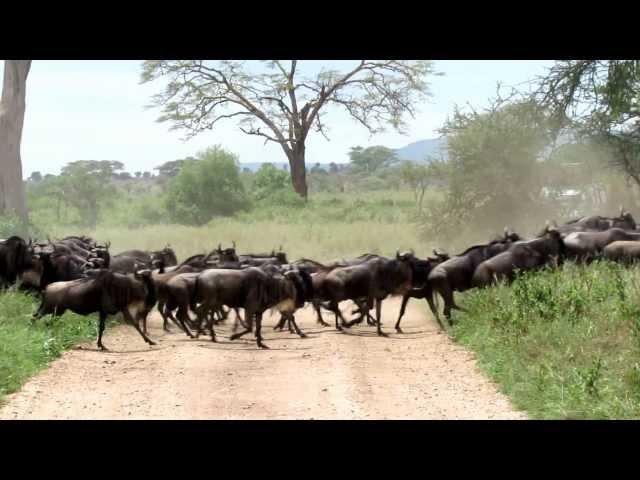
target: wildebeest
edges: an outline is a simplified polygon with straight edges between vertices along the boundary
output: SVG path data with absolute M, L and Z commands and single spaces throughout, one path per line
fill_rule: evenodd
M 435 257 L 429 257 L 425 260 L 418 259 L 415 266 L 412 282 L 412 289 L 404 294 L 399 314 L 398 319 L 395 325 L 395 331 L 402 333 L 400 326 L 401 320 L 406 310 L 406 307 L 410 298 L 425 299 L 430 298 L 431 294 L 431 287 L 428 281 L 428 277 L 431 271 L 436 266 L 450 258 L 448 254 L 433 250 Z
M 106 267 L 103 259 L 96 257 L 85 259 L 73 254 L 61 253 L 57 248 L 52 252 L 43 250 L 31 257 L 28 267 L 23 272 L 21 276 L 21 281 L 25 287 L 42 290 L 48 285 L 55 282 L 75 280 L 84 277 L 88 270 L 99 269 Z
M 335 268 L 322 275 L 319 282 L 315 285 L 317 298 L 326 303 L 324 307 L 334 313 L 336 329 L 341 330 L 361 321 L 368 316 L 368 311 L 375 306 L 376 310 L 376 322 L 378 335 L 385 335 L 381 329 L 381 303 L 389 295 L 405 294 L 411 289 L 413 272 L 415 267 L 416 258 L 411 254 L 400 255 L 398 251 L 396 258 L 392 259 L 377 256 L 356 265 Z M 339 303 L 346 300 L 353 300 L 359 307 L 360 315 L 358 319 L 348 322 L 344 318 L 339 308 Z
M 640 241 L 616 241 L 607 245 L 603 250 L 603 255 L 606 259 L 624 263 L 634 263 L 640 260 Z
M 87 315 L 93 313 L 99 313 L 99 328 L 97 346 L 102 350 L 107 350 L 101 341 L 107 316 L 122 313 L 126 321 L 135 328 L 149 345 L 156 345 L 140 329 L 139 322 L 145 318 L 156 302 L 155 290 L 151 278 L 151 272 L 147 270 L 137 272 L 133 275 L 124 275 L 115 273 L 108 270 L 102 270 L 94 277 L 84 278 L 72 281 L 52 283 L 45 289 L 39 309 L 33 316 L 33 321 L 47 314 L 62 315 L 67 309 L 81 315 Z
M 238 261 L 242 264 L 258 267 L 265 264 L 280 265 L 288 264 L 286 253 L 281 251 L 281 246 L 279 251 L 277 253 L 274 249 L 271 253 L 249 254 L 242 254 L 238 256 Z
M 281 276 L 270 275 L 260 268 L 251 267 L 241 270 L 215 269 L 204 270 L 197 278 L 193 297 L 191 303 L 197 314 L 198 333 L 200 333 L 203 319 L 207 311 L 211 311 L 224 305 L 233 308 L 243 308 L 247 327 L 243 332 L 232 334 L 231 340 L 236 339 L 252 331 L 254 318 L 255 322 L 257 345 L 261 348 L 267 348 L 262 341 L 261 330 L 262 316 L 265 310 L 272 308 L 281 312 L 294 312 L 300 300 L 296 282 L 289 271 Z M 211 336 L 215 342 L 215 332 L 213 328 L 213 322 L 208 322 Z
M 156 290 L 158 299 L 158 309 L 163 319 L 163 330 L 169 331 L 167 319 L 170 319 L 179 326 L 184 329 L 184 321 L 178 323 L 172 313 L 177 306 L 174 302 L 170 302 L 171 291 L 167 287 L 167 283 L 176 276 L 185 273 L 189 273 L 200 272 L 208 267 L 208 259 L 210 255 L 198 254 L 190 257 L 179 264 L 165 271 L 164 266 L 161 262 L 162 269 L 152 272 L 152 277 Z M 143 325 L 143 331 L 147 334 L 146 321 Z M 184 333 L 191 334 L 186 329 Z
M 117 273 L 132 273 L 141 269 L 150 269 L 161 262 L 166 267 L 174 266 L 178 264 L 175 253 L 168 245 L 161 250 L 149 252 L 135 249 L 122 252 L 116 255 L 111 256 L 109 269 Z
M 538 237 L 533 240 L 514 242 L 507 251 L 494 256 L 478 265 L 472 277 L 472 287 L 483 287 L 502 279 L 513 280 L 515 272 L 538 268 L 553 262 L 559 263 L 565 254 L 565 247 L 560 232 L 554 227 L 548 225 Z
M 614 228 L 620 228 L 626 230 L 635 230 L 637 226 L 633 216 L 622 208 L 618 217 L 604 217 L 597 215 L 588 216 L 570 221 L 561 226 L 557 227 L 561 234 L 566 235 L 573 232 L 588 231 L 602 231 Z
M 32 260 L 33 251 L 31 239 L 28 244 L 20 236 L 12 236 L 7 239 L 0 242 L 0 288 L 10 285 L 16 282 L 20 274 L 30 267 Z
M 572 258 L 579 260 L 589 260 L 598 255 L 607 245 L 616 241 L 629 240 L 640 240 L 640 233 L 626 231 L 620 228 L 612 228 L 604 231 L 573 232 L 565 236 L 564 241 L 567 251 L 567 255 Z
M 444 315 L 451 324 L 451 309 L 464 310 L 455 303 L 454 296 L 454 291 L 462 292 L 471 288 L 471 280 L 477 266 L 484 261 L 507 250 L 512 244 L 520 239 L 519 235 L 505 229 L 504 236 L 486 244 L 473 246 L 461 253 L 441 263 L 433 268 L 427 279 L 430 289 L 430 293 L 427 297 L 427 301 L 432 312 L 441 328 L 444 329 L 433 300 L 434 295 L 438 293 L 444 300 Z

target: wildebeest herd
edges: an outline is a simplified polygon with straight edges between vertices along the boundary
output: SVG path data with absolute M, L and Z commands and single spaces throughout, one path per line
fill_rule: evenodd
M 500 280 L 511 281 L 518 272 L 559 265 L 566 259 L 587 263 L 599 257 L 625 262 L 640 259 L 640 232 L 631 214 L 621 209 L 619 217 L 587 216 L 558 226 L 549 224 L 534 238 L 526 240 L 506 228 L 501 236 L 485 244 L 475 245 L 454 256 L 434 250 L 434 257 L 419 258 L 412 252 L 397 253 L 393 258 L 372 254 L 326 264 L 304 258 L 290 263 L 282 250 L 256 254 L 237 254 L 235 243 L 229 249 L 219 246 L 208 253 L 195 254 L 180 263 L 170 245 L 158 251 L 131 250 L 111 256 L 108 243 L 101 245 L 87 236 L 70 236 L 61 240 L 36 243 L 14 236 L 0 242 L 0 287 L 14 285 L 38 292 L 42 301 L 32 321 L 48 314 L 60 315 L 68 310 L 84 315 L 99 313 L 98 348 L 106 350 L 102 340 L 107 316 L 121 313 L 126 322 L 132 325 L 149 345 L 155 344 L 147 335 L 147 316 L 156 305 L 163 319 L 163 328 L 168 332 L 170 320 L 191 338 L 206 332 L 216 341 L 215 325 L 227 320 L 231 311 L 236 315 L 231 341 L 255 330 L 257 345 L 265 349 L 261 333 L 263 313 L 270 309 L 281 315 L 275 328 L 305 336 L 295 321 L 295 312 L 309 303 L 314 307 L 319 325 L 330 326 L 323 320 L 322 309 L 334 313 L 337 331 L 363 322 L 376 327 L 378 335 L 385 335 L 381 328 L 381 304 L 390 295 L 403 297 L 395 329 L 402 334 L 400 323 L 410 298 L 425 298 L 442 330 L 443 326 L 436 305 L 436 292 L 444 299 L 444 315 L 451 324 L 451 309 L 463 310 L 454 301 L 454 292 L 489 286 Z M 354 320 L 346 320 L 338 305 L 347 299 L 355 303 Z M 375 307 L 375 317 L 370 313 Z

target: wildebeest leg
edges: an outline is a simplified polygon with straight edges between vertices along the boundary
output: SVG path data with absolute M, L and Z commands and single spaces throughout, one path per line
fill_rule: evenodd
M 442 331 L 443 330 L 445 329 L 444 326 L 441 321 L 438 312 L 437 307 L 434 301 L 433 295 L 432 291 L 426 298 L 428 304 L 430 308 L 432 313 L 437 321 Z M 435 299 L 437 302 L 437 297 Z
M 400 327 L 401 318 L 402 318 L 405 312 L 407 304 L 410 298 L 410 296 L 407 292 L 403 297 L 400 311 L 398 319 L 395 325 L 395 330 L 399 333 L 403 333 Z
M 260 348 L 265 349 L 269 349 L 262 341 L 261 331 L 262 313 L 257 313 L 256 316 L 256 334 L 257 346 Z
M 315 310 L 317 314 L 317 323 L 318 323 L 322 326 L 331 326 L 323 320 L 321 312 L 321 308 L 319 302 L 318 302 L 314 300 L 312 303 Z
M 214 328 L 214 323 L 213 321 L 209 321 L 208 327 L 209 325 L 209 330 L 212 342 L 216 342 L 216 340 Z
M 293 313 L 288 313 L 290 329 L 293 324 L 293 328 L 296 334 L 297 334 L 302 338 L 306 338 L 307 336 L 300 329 L 297 324 L 295 320 L 295 317 Z
M 104 312 L 100 312 L 99 319 L 98 333 L 97 346 L 103 351 L 107 351 L 108 349 L 103 345 L 102 341 L 102 337 L 105 327 L 106 320 L 107 314 Z
M 253 325 L 253 317 L 255 314 L 251 309 L 245 309 L 245 321 L 249 323 L 244 326 L 245 330 L 241 332 L 232 334 L 229 340 L 234 340 L 239 338 L 252 331 Z
M 380 336 L 387 336 L 387 334 L 382 331 L 381 328 L 381 311 L 382 299 L 377 299 L 376 297 L 375 302 L 376 311 L 377 329 L 377 334 Z
M 165 303 L 163 300 L 159 300 L 157 305 L 157 309 L 161 316 L 163 320 L 163 329 L 164 331 L 168 332 L 170 331 L 168 327 L 168 320 L 167 316 L 165 312 Z M 146 320 L 144 326 L 143 332 L 147 333 L 146 326 Z
M 155 345 L 157 344 L 147 337 L 141 329 L 139 325 L 138 321 L 137 321 L 131 317 L 130 313 L 125 309 L 122 312 L 124 317 L 126 321 L 132 325 L 149 345 Z
M 344 326 L 346 326 L 346 323 L 340 311 L 339 307 L 337 303 L 332 301 L 328 306 L 328 309 L 334 313 L 335 315 L 335 325 L 336 329 L 340 331 L 342 330 L 342 326 L 338 323 L 338 320 L 341 319 Z
M 286 315 L 281 313 L 281 317 L 279 321 L 274 327 L 273 329 L 275 330 L 279 330 L 281 331 L 284 327 L 284 325 L 287 320 Z
M 181 329 L 186 333 L 188 334 L 187 329 L 186 331 L 185 325 L 181 324 L 176 318 L 173 313 L 169 308 L 170 307 L 165 307 L 165 311 L 167 318 L 169 318 L 177 327 Z M 168 326 L 167 327 L 167 331 L 169 331 Z
M 446 284 L 446 286 L 441 293 L 445 301 L 444 314 L 448 321 L 450 325 L 453 325 L 451 314 L 451 310 L 454 309 L 461 311 L 466 312 L 466 310 L 458 306 L 455 302 L 454 297 L 454 293 L 450 286 Z
M 190 321 L 188 314 L 188 308 L 180 305 L 177 311 L 177 321 L 170 312 L 170 315 L 174 322 L 186 333 L 189 338 L 194 338 L 189 329 L 186 322 Z

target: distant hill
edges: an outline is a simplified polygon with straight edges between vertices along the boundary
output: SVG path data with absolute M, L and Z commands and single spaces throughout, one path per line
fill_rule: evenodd
M 424 162 L 427 156 L 432 156 L 439 159 L 441 156 L 446 160 L 448 157 L 446 147 L 447 142 L 445 137 L 433 139 L 427 139 L 412 143 L 404 147 L 394 150 L 400 160 L 407 160 L 415 162 Z

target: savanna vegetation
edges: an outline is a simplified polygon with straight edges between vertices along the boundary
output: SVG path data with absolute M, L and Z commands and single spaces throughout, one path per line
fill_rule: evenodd
M 57 175 L 34 173 L 26 183 L 29 223 L 11 215 L 0 218 L 0 235 L 29 234 L 42 238 L 82 233 L 111 242 L 113 254 L 131 248 L 156 249 L 170 243 L 180 258 L 234 241 L 240 251 L 263 251 L 282 246 L 291 258 L 308 257 L 323 261 L 355 256 L 367 252 L 391 255 L 398 249 L 411 249 L 423 257 L 436 247 L 454 254 L 475 243 L 485 242 L 507 226 L 524 236 L 535 235 L 549 219 L 559 223 L 587 214 L 616 214 L 621 204 L 638 216 L 639 196 L 637 127 L 629 127 L 637 117 L 637 62 L 558 62 L 533 94 L 494 99 L 485 111 L 457 108 L 441 129 L 447 140 L 447 158 L 425 158 L 423 162 L 401 161 L 387 145 L 355 146 L 348 152 L 350 163 L 304 164 L 304 139 L 309 131 L 322 132 L 321 116 L 314 116 L 301 134 L 299 113 L 281 107 L 294 85 L 295 64 L 288 69 L 275 62 L 262 80 L 274 100 L 261 108 L 278 122 L 267 135 L 258 125 L 269 123 L 254 114 L 244 127 L 250 135 L 271 136 L 289 129 L 302 136 L 300 151 L 295 138 L 276 138 L 295 172 L 266 163 L 256 172 L 242 168 L 238 156 L 219 146 L 156 166 L 155 171 L 128 173 L 122 163 L 110 161 L 73 161 Z M 513 284 L 466 292 L 460 302 L 469 312 L 456 314 L 453 338 L 477 352 L 480 365 L 522 409 L 537 418 L 637 418 L 640 413 L 639 270 L 601 261 L 585 267 L 567 262 L 562 268 L 522 275 Z M 26 320 L 34 308 L 32 299 L 18 292 L 0 296 L 0 395 L 16 388 L 22 380 L 71 343 L 95 334 L 95 321 L 67 314 L 52 326 L 28 327 Z M 195 134 L 215 123 L 219 117 L 185 118 L 185 108 L 199 101 L 188 85 L 176 84 L 155 99 L 167 120 Z M 307 101 L 340 102 L 343 76 L 330 72 L 313 80 Z M 350 112 L 372 124 L 400 122 L 401 109 L 382 91 L 386 109 L 376 117 L 370 105 Z M 145 66 L 146 80 L 182 74 L 186 68 L 203 73 L 198 63 L 150 63 Z M 419 64 L 415 70 L 386 71 L 402 80 L 408 99 L 427 92 L 426 84 L 409 85 L 411 76 L 432 73 L 429 64 Z M 242 88 L 249 88 L 246 78 L 227 63 L 224 71 L 204 73 L 220 77 L 237 74 Z M 223 101 L 237 100 L 223 81 L 216 86 Z M 594 98 L 594 107 L 572 115 L 572 108 Z M 183 104 L 166 102 L 170 93 L 182 95 Z M 367 75 L 358 71 L 360 86 L 367 85 Z M 324 89 L 333 84 L 338 86 L 330 97 Z

